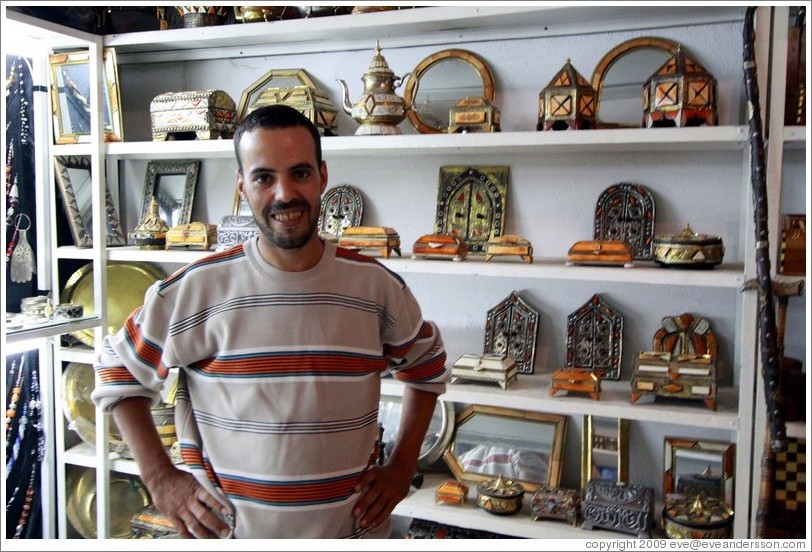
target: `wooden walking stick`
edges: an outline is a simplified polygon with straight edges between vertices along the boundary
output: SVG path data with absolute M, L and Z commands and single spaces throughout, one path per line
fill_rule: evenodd
M 769 426 L 769 431 L 761 461 L 762 474 L 756 520 L 756 537 L 763 537 L 769 518 L 772 495 L 776 453 L 786 449 L 786 436 L 785 421 L 780 405 L 779 357 L 769 254 L 768 206 L 765 173 L 764 143 L 755 58 L 755 38 L 754 25 L 755 7 L 747 7 L 743 32 L 743 69 L 748 111 L 749 143 L 752 192 L 754 209 L 757 286 L 759 294 L 758 307 L 758 326 L 760 338 L 760 357 Z

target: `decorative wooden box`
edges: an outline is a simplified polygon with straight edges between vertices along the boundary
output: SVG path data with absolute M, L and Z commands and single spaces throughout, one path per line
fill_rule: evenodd
M 661 522 L 667 537 L 674 539 L 723 539 L 730 538 L 734 517 L 734 512 L 730 507 L 718 498 L 701 495 L 672 499 L 666 499 Z
M 710 355 L 685 355 L 673 361 L 668 353 L 646 351 L 640 353 L 634 361 L 631 384 L 632 389 L 630 403 L 634 404 L 643 394 L 651 394 L 662 397 L 703 400 L 709 409 L 716 410 L 716 362 Z
M 568 391 L 581 392 L 589 394 L 592 399 L 599 400 L 601 390 L 600 377 L 591 370 L 574 368 L 575 369 L 559 369 L 554 371 L 552 376 L 550 390 L 550 395 L 554 396 L 560 391 Z
M 192 223 L 177 226 L 169 230 L 166 235 L 166 249 L 179 249 L 207 250 L 217 243 L 217 227 L 216 225 L 199 222 L 190 222 Z
M 567 257 L 566 265 L 605 265 L 629 267 L 633 266 L 633 255 L 631 249 L 625 242 L 613 240 L 590 240 L 586 241 L 578 241 L 569 249 Z
M 446 504 L 461 505 L 467 500 L 469 490 L 467 486 L 456 481 L 449 481 L 444 482 L 439 485 L 435 493 L 435 500 L 438 505 L 444 503 Z
M 653 513 L 653 489 L 645 486 L 618 483 L 613 480 L 593 478 L 589 480 L 582 510 L 583 522 L 581 528 L 589 531 L 595 527 L 634 534 L 641 538 L 651 538 L 651 528 L 654 522 Z
M 443 234 L 430 234 L 421 236 L 413 245 L 412 258 L 437 258 L 450 259 L 454 261 L 461 261 L 467 256 L 467 249 L 464 240 L 456 236 Z
M 533 262 L 533 251 L 532 246 L 528 240 L 516 235 L 505 235 L 490 240 L 486 243 L 485 252 L 485 262 L 490 261 L 493 256 L 503 256 L 516 255 L 529 264 Z
M 466 380 L 490 382 L 498 383 L 502 389 L 506 389 L 517 378 L 518 368 L 513 358 L 509 356 L 488 354 L 482 355 L 468 353 L 459 357 L 452 367 L 452 383 L 458 380 Z
M 194 90 L 196 91 L 172 92 L 160 94 L 153 99 L 150 105 L 152 136 L 153 141 L 163 141 L 170 137 L 177 139 L 202 139 L 232 138 L 236 127 L 236 104 L 226 92 L 219 90 Z
M 448 133 L 485 132 L 499 132 L 501 128 L 500 112 L 496 106 L 485 97 L 466 97 L 453 106 L 449 113 L 449 122 Z
M 180 537 L 171 520 L 156 509 L 154 505 L 150 504 L 139 511 L 133 516 L 130 523 L 131 527 L 131 538 L 136 539 L 164 539 L 169 538 L 174 539 Z
M 265 89 L 252 107 L 252 110 L 265 105 L 287 105 L 298 110 L 314 123 L 322 136 L 338 136 L 338 110 L 323 90 L 311 85 L 298 85 L 290 87 L 273 87 Z
M 367 249 L 379 249 L 381 254 L 385 258 L 389 258 L 392 251 L 401 256 L 399 235 L 393 228 L 387 227 L 358 226 L 346 228 L 338 240 L 339 246 L 354 250 Z
M 556 488 L 545 485 L 541 485 L 534 494 L 531 501 L 531 507 L 530 518 L 535 521 L 543 519 L 556 519 L 566 521 L 572 525 L 577 526 L 580 516 L 581 503 L 580 494 L 577 490 L 571 489 Z
M 249 215 L 227 215 L 221 219 L 221 221 L 217 226 L 217 250 L 219 251 L 224 249 L 244 242 L 259 235 L 259 229 L 253 216 Z

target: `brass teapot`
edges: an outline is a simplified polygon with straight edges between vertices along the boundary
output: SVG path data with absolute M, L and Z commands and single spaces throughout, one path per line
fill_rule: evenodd
M 341 85 L 343 92 L 343 109 L 360 125 L 354 135 L 398 135 L 402 133 L 398 126 L 406 118 L 406 109 L 404 100 L 394 92 L 406 79 L 408 73 L 401 77 L 397 77 L 389 67 L 385 59 L 381 54 L 379 44 L 376 40 L 375 53 L 368 70 L 363 76 L 364 89 L 363 93 L 355 103 L 350 104 L 348 87 L 342 79 L 336 79 Z

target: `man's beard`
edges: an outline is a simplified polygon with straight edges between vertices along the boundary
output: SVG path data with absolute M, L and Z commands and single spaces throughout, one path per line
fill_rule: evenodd
M 276 246 L 282 249 L 297 249 L 302 247 L 308 243 L 311 238 L 318 230 L 318 213 L 313 216 L 309 227 L 309 231 L 299 234 L 294 235 L 276 231 L 273 225 L 273 213 L 276 208 L 280 210 L 294 206 L 300 206 L 304 207 L 304 217 L 310 216 L 311 212 L 310 205 L 305 202 L 293 202 L 286 204 L 276 204 L 269 207 L 265 212 L 261 220 L 255 215 L 255 219 L 262 234 Z

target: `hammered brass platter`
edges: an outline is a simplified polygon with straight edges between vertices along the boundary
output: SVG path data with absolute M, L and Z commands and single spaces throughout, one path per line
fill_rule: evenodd
M 97 539 L 96 508 L 96 469 L 70 466 L 67 475 L 66 488 L 68 494 L 66 512 L 71 525 L 86 539 Z M 110 538 L 129 538 L 131 534 L 131 520 L 134 515 L 150 503 L 150 497 L 146 489 L 136 476 L 115 473 L 111 473 L 108 494 L 110 502 Z
M 107 334 L 115 334 L 122 326 L 127 317 L 138 307 L 142 305 L 146 291 L 153 283 L 166 277 L 166 272 L 150 264 L 142 263 L 112 261 L 107 263 Z M 93 263 L 89 263 L 72 274 L 66 283 L 62 295 L 62 302 L 79 304 L 83 306 L 85 315 L 89 316 L 94 314 Z M 94 329 L 87 329 L 70 333 L 82 343 L 91 347 L 95 346 Z
M 80 363 L 70 362 L 63 373 L 62 402 L 64 414 L 68 422 L 68 428 L 76 432 L 83 442 L 95 447 L 96 432 L 95 427 L 95 406 L 90 397 L 95 387 L 94 371 L 92 365 Z M 125 444 L 112 417 L 109 423 L 109 441 L 115 451 L 123 448 Z

